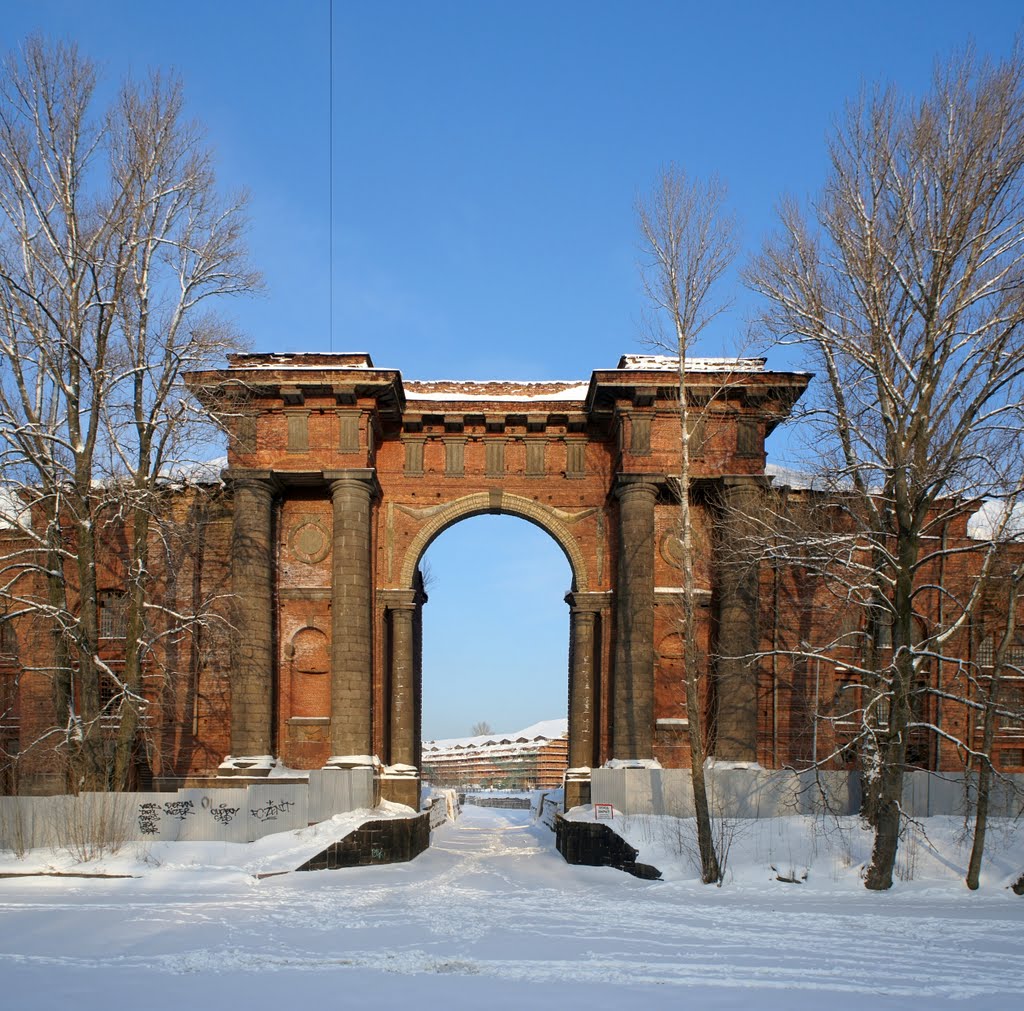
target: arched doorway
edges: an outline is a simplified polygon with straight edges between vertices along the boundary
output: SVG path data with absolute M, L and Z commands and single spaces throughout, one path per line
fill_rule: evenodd
M 420 770 L 433 785 L 499 787 L 513 789 L 551 788 L 560 785 L 567 763 L 567 740 L 558 740 L 566 730 L 568 675 L 568 614 L 563 602 L 572 581 L 572 572 L 556 542 L 540 528 L 513 516 L 481 515 L 458 520 L 431 543 L 421 562 L 428 601 L 423 610 L 423 644 Z
M 589 574 L 585 556 L 569 525 L 581 516 L 542 506 L 535 500 L 507 493 L 479 493 L 461 497 L 440 507 L 421 510 L 424 522 L 410 541 L 399 569 L 404 588 L 381 592 L 387 608 L 382 624 L 386 631 L 384 649 L 387 665 L 384 704 L 389 746 L 387 753 L 392 763 L 420 765 L 422 702 L 422 625 L 427 594 L 423 592 L 420 568 L 431 544 L 446 531 L 464 521 L 499 515 L 525 520 L 542 530 L 560 550 L 568 566 L 569 593 L 559 594 L 569 606 L 569 633 L 564 665 L 568 667 L 569 764 L 588 767 L 594 763 L 598 732 L 601 608 L 608 607 L 607 594 L 588 593 Z M 530 592 L 521 587 L 492 598 L 488 606 L 499 615 L 512 593 Z M 511 675 L 505 679 L 510 689 L 522 680 Z M 544 604 L 550 610 L 555 594 L 548 594 Z

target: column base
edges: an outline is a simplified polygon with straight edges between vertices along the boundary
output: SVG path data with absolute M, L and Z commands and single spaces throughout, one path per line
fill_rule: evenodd
M 409 806 L 414 811 L 420 811 L 420 789 L 421 785 L 419 776 L 402 776 L 398 777 L 386 776 L 380 776 L 380 799 Z
M 591 783 L 589 779 L 583 780 L 571 779 L 565 781 L 564 790 L 564 810 L 567 811 L 574 807 L 591 804 Z
M 277 761 L 270 755 L 255 755 L 253 756 L 229 756 L 219 765 L 216 776 L 227 778 L 233 777 L 264 778 L 269 776 L 271 770 Z

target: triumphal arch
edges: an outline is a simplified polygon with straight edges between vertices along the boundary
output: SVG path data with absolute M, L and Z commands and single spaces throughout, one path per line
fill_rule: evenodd
M 386 765 L 420 765 L 420 646 L 425 600 L 417 566 L 435 536 L 464 517 L 487 513 L 517 515 L 543 528 L 558 542 L 572 567 L 572 589 L 568 596 L 570 765 L 590 768 L 611 759 L 658 759 L 667 767 L 689 763 L 679 635 L 678 490 L 680 427 L 677 359 L 633 354 L 579 382 L 410 381 L 394 368 L 377 368 L 368 354 L 243 354 L 231 356 L 227 369 L 193 374 L 189 383 L 231 432 L 226 480 L 233 495 L 230 574 L 238 642 L 231 664 L 231 749 L 234 756 L 275 755 L 294 768 L 317 768 L 336 756 L 378 756 Z M 700 653 L 708 667 L 715 753 L 724 758 L 755 760 L 758 746 L 758 680 L 750 665 L 759 647 L 757 568 L 729 565 L 730 519 L 752 505 L 765 474 L 765 438 L 788 413 L 808 382 L 807 374 L 768 372 L 762 359 L 696 359 L 687 364 L 694 530 L 697 553 Z

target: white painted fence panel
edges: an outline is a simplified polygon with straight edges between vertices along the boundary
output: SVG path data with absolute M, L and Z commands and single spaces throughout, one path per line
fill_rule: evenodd
M 248 821 L 246 813 L 249 802 L 249 790 L 243 787 L 231 789 L 192 789 L 178 791 L 179 801 L 190 805 L 187 814 L 181 822 L 179 840 L 187 841 L 249 842 Z
M 712 813 L 735 818 L 759 818 L 827 812 L 842 815 L 858 814 L 861 802 L 860 774 L 840 771 L 805 771 L 709 768 L 705 774 Z M 668 814 L 680 817 L 694 816 L 690 770 L 593 769 L 591 787 L 591 802 L 612 804 L 618 811 L 629 814 Z M 913 771 L 905 774 L 902 804 L 907 814 L 915 818 L 942 815 L 962 815 L 973 808 L 977 777 L 972 774 Z M 1000 817 L 1020 817 L 1024 812 L 1024 774 L 1005 774 L 993 782 L 990 814 Z
M 307 827 L 308 822 L 308 788 L 304 785 L 275 785 L 271 783 L 250 786 L 247 804 L 248 830 L 249 842 L 268 834 Z
M 366 768 L 349 770 L 328 769 L 324 770 L 311 770 L 309 774 L 309 785 L 308 816 L 311 823 L 328 819 L 335 814 L 374 806 L 373 769 Z
M 18 851 L 40 847 L 87 849 L 101 841 L 195 841 L 248 842 L 271 833 L 300 828 L 340 813 L 374 806 L 373 772 L 369 769 L 313 771 L 308 784 L 266 782 L 243 787 L 185 789 L 172 793 L 84 793 L 78 796 L 0 797 L 0 848 Z

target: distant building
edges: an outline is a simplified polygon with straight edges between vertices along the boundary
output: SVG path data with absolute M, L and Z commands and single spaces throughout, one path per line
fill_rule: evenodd
M 438 786 L 457 786 L 511 789 L 545 789 L 560 787 L 568 762 L 568 720 L 562 719 L 541 722 L 511 734 L 491 734 L 473 737 L 423 742 L 422 750 L 422 772 L 424 780 Z

